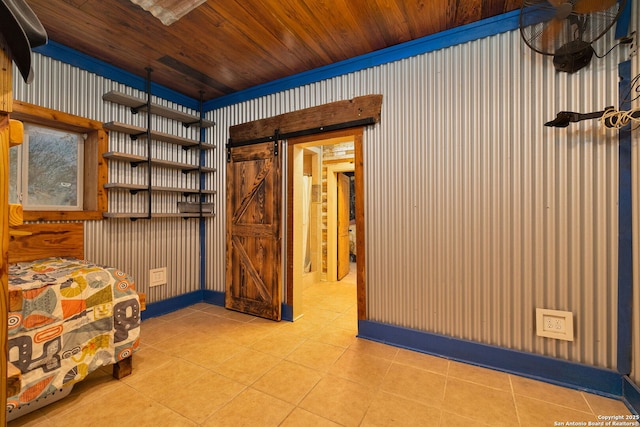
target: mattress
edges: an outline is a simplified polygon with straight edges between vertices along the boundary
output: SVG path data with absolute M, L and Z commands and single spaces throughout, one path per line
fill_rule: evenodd
M 102 266 L 83 260 L 63 258 L 49 258 L 41 260 L 11 265 L 9 271 L 9 287 L 21 289 L 21 309 L 15 311 L 11 306 L 8 316 L 8 337 L 9 359 L 22 373 L 21 392 L 8 397 L 6 409 L 10 410 L 37 400 L 84 379 L 87 375 L 100 367 L 112 364 L 131 356 L 138 349 L 140 329 L 140 305 L 133 278 L 115 268 Z

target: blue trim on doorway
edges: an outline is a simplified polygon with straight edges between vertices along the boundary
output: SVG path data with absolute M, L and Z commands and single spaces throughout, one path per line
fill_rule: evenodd
M 640 415 L 640 387 L 632 382 L 628 376 L 625 376 L 623 380 L 623 394 L 624 400 L 627 406 L 635 415 Z
M 286 321 L 290 321 L 293 322 L 293 306 L 291 305 L 286 304 L 282 303 L 281 306 L 281 319 Z
M 318 68 L 256 86 L 211 100 L 204 103 L 204 110 L 209 111 L 268 95 L 354 72 L 418 55 L 514 30 L 519 29 L 519 9 L 514 11 L 503 14 L 400 44 Z
M 204 292 L 206 289 L 207 245 L 206 236 L 206 219 L 202 216 L 199 220 L 199 236 L 200 258 L 200 289 Z M 201 190 L 206 189 L 206 173 L 199 173 L 199 187 Z M 206 150 L 201 149 L 199 155 L 199 166 L 206 166 Z M 206 129 L 201 127 L 199 130 L 199 142 L 206 142 Z M 202 100 L 199 100 L 198 110 L 201 119 L 206 119 L 205 115 L 203 111 L 203 104 Z M 203 194 L 200 194 L 200 203 L 206 202 L 207 196 Z
M 142 77 L 116 67 L 108 63 L 82 53 L 76 50 L 63 45 L 50 39 L 47 44 L 34 48 L 33 51 L 43 55 L 92 73 L 142 91 L 146 91 L 146 79 Z M 159 97 L 179 104 L 192 109 L 198 109 L 199 101 L 158 84 L 152 83 L 151 88 L 152 94 Z M 144 70 L 144 66 L 142 63 L 139 69 Z
M 617 327 L 618 333 L 617 344 L 617 364 L 618 372 L 624 375 L 631 373 L 632 359 L 632 304 L 633 282 L 633 238 L 632 229 L 633 225 L 632 204 L 632 177 L 631 126 L 629 125 L 619 131 L 619 174 L 618 215 L 618 311 Z M 630 92 L 631 72 L 631 61 L 620 63 L 618 68 L 620 80 L 619 85 L 619 97 L 624 97 Z M 620 110 L 627 110 L 631 108 L 630 100 L 620 99 Z
M 364 320 L 359 320 L 359 337 L 446 358 L 506 372 L 576 389 L 588 391 L 610 397 L 622 397 L 622 376 L 614 371 L 534 354 L 474 342 L 406 328 Z
M 207 252 L 206 231 L 206 218 L 199 218 L 199 238 L 200 260 L 200 287 L 201 291 L 206 292 L 206 273 L 207 263 L 206 256 Z M 204 186 L 200 187 L 203 188 Z M 204 198 L 204 196 L 201 197 Z

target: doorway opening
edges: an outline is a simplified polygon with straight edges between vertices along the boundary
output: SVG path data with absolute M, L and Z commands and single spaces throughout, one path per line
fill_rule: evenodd
M 300 288 L 293 286 L 293 206 L 286 201 L 293 199 L 292 148 L 297 144 L 350 135 L 354 141 L 355 189 L 357 249 L 356 276 L 356 315 L 358 320 L 366 320 L 365 247 L 364 199 L 363 170 L 364 166 L 363 143 L 364 129 L 379 122 L 381 117 L 382 95 L 376 94 L 356 97 L 352 99 L 332 102 L 241 124 L 230 126 L 227 145 L 226 200 L 227 217 L 226 232 L 227 255 L 225 289 L 225 307 L 249 313 L 251 306 L 269 302 L 274 320 L 280 320 L 282 309 L 286 310 L 286 318 L 294 320 L 302 307 L 299 303 Z M 278 155 L 281 145 L 286 153 L 286 166 Z M 285 276 L 284 297 L 281 279 Z M 245 250 L 245 242 L 250 242 L 252 246 Z M 283 216 L 282 207 L 287 209 Z
M 358 162 L 356 152 L 361 156 L 362 129 L 353 129 L 332 133 L 288 140 L 288 202 L 287 245 L 288 249 L 287 302 L 292 308 L 294 321 L 313 308 L 314 294 L 324 298 L 332 298 L 328 293 L 333 289 L 342 295 L 342 305 L 345 305 L 343 288 L 339 288 L 340 279 L 344 280 L 343 286 L 352 286 L 346 295 L 352 295 L 350 302 L 359 318 L 364 318 L 364 259 L 358 259 L 359 236 L 358 229 L 364 225 L 362 194 L 358 197 L 363 188 L 361 181 L 362 164 Z M 337 297 L 334 304 L 341 303 Z

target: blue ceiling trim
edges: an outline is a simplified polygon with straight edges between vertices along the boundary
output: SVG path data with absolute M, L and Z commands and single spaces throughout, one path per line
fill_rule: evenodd
M 276 80 L 211 100 L 205 103 L 203 108 L 206 112 L 227 106 L 323 80 L 411 57 L 502 33 L 519 29 L 519 10 L 510 12 L 459 27 L 383 49 L 288 77 Z
M 47 44 L 33 49 L 40 54 L 96 74 L 108 79 L 121 83 L 130 87 L 144 91 L 146 90 L 146 82 L 145 78 L 138 76 L 107 63 L 51 40 L 49 40 Z M 152 94 L 159 97 L 195 110 L 199 108 L 199 100 L 197 100 L 157 84 L 152 83 L 151 88 Z M 141 63 L 141 69 L 145 68 Z
M 615 34 L 615 38 L 619 39 L 628 35 L 629 31 L 631 15 L 632 4 L 632 0 L 627 0 L 624 9 L 620 15 L 616 23 Z

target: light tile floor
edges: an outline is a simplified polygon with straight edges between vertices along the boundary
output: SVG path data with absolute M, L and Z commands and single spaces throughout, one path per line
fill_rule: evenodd
M 622 402 L 595 395 L 356 338 L 355 278 L 349 277 L 341 282 L 314 284 L 304 291 L 305 316 L 296 322 L 272 322 L 202 303 L 142 323 L 142 347 L 134 357 L 134 374 L 119 381 L 112 379 L 110 367 L 97 371 L 75 387 L 67 398 L 9 423 L 9 427 L 24 426 L 68 427 L 79 426 L 302 426 L 517 426 L 529 427 L 561 425 L 556 423 L 597 421 L 597 415 L 631 414 Z

